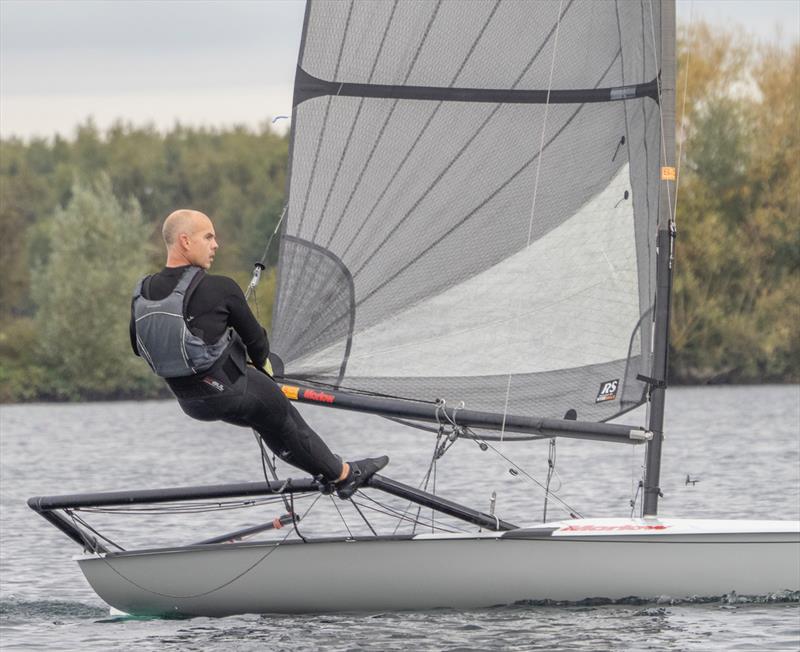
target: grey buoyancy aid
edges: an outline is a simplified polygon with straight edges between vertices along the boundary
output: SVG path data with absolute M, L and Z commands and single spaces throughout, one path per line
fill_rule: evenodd
M 208 344 L 189 330 L 185 316 L 185 306 L 198 283 L 203 270 L 195 265 L 185 270 L 173 291 L 165 298 L 157 301 L 145 298 L 142 294 L 143 285 L 148 277 L 141 278 L 133 294 L 133 304 L 137 350 L 156 374 L 164 378 L 173 378 L 191 376 L 208 370 L 222 357 L 236 336 L 232 328 L 228 328 L 216 343 Z

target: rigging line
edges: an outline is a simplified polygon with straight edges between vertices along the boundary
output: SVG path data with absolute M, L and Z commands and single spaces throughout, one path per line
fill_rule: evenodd
M 187 506 L 183 508 L 130 508 L 110 509 L 112 508 L 80 508 L 80 510 L 88 513 L 107 514 L 140 515 L 173 515 L 207 513 L 232 510 L 266 505 L 279 502 L 279 498 L 259 501 L 225 504 L 220 504 L 213 506 L 201 507 Z
M 561 8 L 564 0 L 560 0 L 557 17 L 549 77 L 547 91 L 547 100 L 545 104 L 539 147 L 539 155 L 537 163 L 532 202 L 529 221 L 529 226 L 526 245 L 526 250 L 530 247 L 540 174 L 548 115 L 549 115 L 550 97 L 552 86 L 561 18 Z M 504 440 L 510 393 L 511 380 L 512 374 L 509 372 L 508 376 L 500 435 L 500 442 Z M 517 309 L 516 330 L 519 331 L 519 322 L 522 304 L 518 304 Z
M 375 505 L 379 506 L 379 508 L 362 503 L 362 506 L 406 522 L 415 523 L 426 527 L 428 523 L 428 519 L 424 517 L 416 521 L 411 517 L 407 515 L 407 508 L 402 512 L 398 509 L 386 503 L 382 503 L 372 497 L 364 494 L 359 495 L 367 499 Z M 454 524 L 449 524 L 449 529 L 443 526 L 437 525 L 435 529 L 448 532 L 467 532 L 467 530 Z M 399 522 L 392 533 L 396 534 L 399 527 Z
M 550 484 L 555 470 L 556 458 L 556 440 L 554 438 L 550 440 L 548 458 L 548 470 L 546 480 L 546 484 L 544 500 L 543 515 L 542 523 L 547 523 L 547 505 L 550 492 Z
M 84 545 L 84 551 L 88 551 L 97 554 L 97 542 L 91 540 L 87 533 L 79 527 L 76 517 L 70 509 L 64 509 L 65 513 L 70 516 L 73 522 L 73 526 L 78 533 L 79 533 Z
M 663 114 L 662 81 L 660 73 L 657 77 L 657 89 L 659 100 L 658 105 L 660 126 L 661 148 L 663 155 L 663 165 L 667 167 L 667 153 Z M 648 0 L 648 4 L 650 8 L 650 24 L 653 43 L 653 55 L 655 62 L 656 70 L 660 71 L 655 35 L 654 20 L 654 14 L 652 0 Z M 671 193 L 669 183 L 667 183 L 666 190 L 669 214 L 667 219 L 671 222 L 673 218 L 673 209 Z M 665 253 L 669 255 L 670 251 Z
M 446 403 L 444 399 L 437 399 L 437 408 L 435 414 L 438 426 L 437 433 L 437 437 L 434 443 L 434 449 L 431 462 L 423 479 L 417 484 L 417 489 L 427 490 L 429 480 L 432 466 L 435 462 L 436 456 L 443 433 L 443 427 L 440 420 L 440 409 L 443 409 Z M 414 501 L 408 501 L 404 510 L 403 514 L 407 513 Z M 421 504 L 417 509 L 415 525 L 419 521 L 421 510 Z M 395 534 L 399 526 L 399 522 L 394 531 Z
M 631 509 L 631 517 L 633 517 L 633 513 L 635 509 L 636 493 L 635 494 L 636 458 L 637 456 L 633 446 L 631 446 L 630 456 L 630 498 L 629 502 Z
M 544 490 L 545 486 L 519 465 L 501 452 L 496 448 L 484 440 L 480 440 L 489 448 L 494 452 L 516 468 L 520 472 L 542 489 Z M 570 506 L 567 502 L 558 496 L 555 492 L 551 492 L 551 496 L 571 515 L 582 517 L 579 511 Z
M 489 115 L 445 168 L 434 180 L 417 200 L 411 208 L 364 261 L 353 275 L 354 278 L 369 262 L 386 243 L 389 238 L 405 221 L 414 210 L 460 157 L 466 149 L 477 137 L 498 110 L 502 107 L 502 103 L 498 103 Z M 553 28 L 511 85 L 512 90 L 517 87 L 545 47 L 554 32 Z M 569 0 L 568 6 L 560 16 L 559 21 L 566 13 L 575 0 Z M 419 141 L 419 136 L 411 148 L 413 149 Z M 436 106 L 437 112 L 442 103 Z M 399 169 L 390 182 L 394 180 Z M 402 166 L 408 158 L 404 158 Z M 371 211 L 378 205 L 376 203 Z
M 687 38 L 686 53 L 684 65 L 684 84 L 681 113 L 680 122 L 681 130 L 684 131 L 685 127 L 684 125 L 687 94 L 688 89 L 689 69 L 690 55 L 692 44 L 691 38 L 693 23 L 693 18 L 694 0 L 690 1 L 690 12 L 687 33 Z M 678 144 L 677 167 L 676 173 L 675 196 L 675 204 L 672 219 L 673 223 L 676 223 L 676 218 L 678 202 L 678 195 L 681 176 L 682 154 L 683 144 L 686 139 L 685 131 Z
M 645 136 L 642 141 L 645 165 L 643 165 L 645 178 L 644 189 L 644 200 L 648 219 L 651 214 L 650 193 L 650 168 L 648 164 L 650 157 L 647 137 Z M 641 52 L 646 52 L 644 9 L 644 0 L 640 0 L 641 44 Z M 652 266 L 651 262 L 653 258 L 652 243 L 649 234 L 645 237 L 648 266 L 648 271 Z M 648 120 L 647 116 L 646 103 L 640 102 L 642 130 L 646 132 Z M 647 278 L 648 290 L 647 297 L 654 297 L 652 274 L 648 273 Z M 640 57 L 642 65 L 641 70 L 641 79 L 647 79 L 646 62 L 646 57 Z M 627 102 L 623 102 L 625 109 L 627 115 Z M 649 412 L 649 399 L 645 410 Z M 658 67 L 653 74 L 658 75 Z M 652 352 L 652 344 L 648 345 Z M 621 32 L 619 41 L 622 42 Z M 630 137 L 628 139 L 630 148 Z
M 350 538 L 352 539 L 353 535 L 342 513 L 337 504 L 337 500 L 330 496 L 332 502 L 344 526 L 347 531 Z
M 73 521 L 81 524 L 98 537 L 122 551 L 126 551 L 123 547 L 105 535 L 102 534 L 83 519 L 72 512 L 72 510 L 65 510 L 69 514 Z M 85 543 L 92 544 L 92 542 L 87 540 L 83 533 L 80 533 Z M 77 528 L 79 532 L 81 528 Z M 96 546 L 92 546 L 93 549 Z M 96 550 L 92 551 L 96 553 Z
M 267 465 L 269 469 L 274 480 L 278 481 L 279 480 L 275 466 L 269 459 L 265 449 L 265 445 L 263 440 L 255 429 L 251 429 L 256 439 L 261 455 L 261 464 L 265 480 L 269 485 L 269 479 L 267 475 Z M 290 508 L 290 504 L 285 493 L 281 492 L 280 496 L 282 499 L 287 512 L 294 513 Z
M 435 441 L 432 456 L 426 473 L 424 479 L 421 484 L 423 484 L 423 491 L 427 491 L 432 471 L 435 467 L 436 461 L 436 456 L 439 448 L 439 444 L 443 435 L 443 428 L 441 424 Z M 444 406 L 444 400 L 441 400 L 440 405 L 437 405 L 437 414 L 436 412 L 437 422 L 439 419 L 439 408 Z M 422 507 L 420 504 L 417 508 L 416 520 L 419 520 Z M 416 526 L 412 530 L 412 534 L 415 532 Z
M 280 501 L 280 498 L 269 496 L 269 497 L 230 501 L 179 503 L 165 503 L 161 505 L 152 507 L 135 505 L 118 507 L 109 506 L 105 507 L 97 507 L 93 506 L 73 508 L 77 511 L 111 514 L 117 513 L 131 515 L 139 513 L 156 514 L 154 513 L 173 514 L 220 511 L 253 507 Z
M 195 594 L 183 595 L 168 594 L 156 591 L 143 586 L 125 575 L 115 567 L 109 560 L 107 554 L 99 557 L 114 573 L 127 582 L 145 592 L 163 597 L 178 599 L 189 599 L 206 596 L 228 586 L 247 574 L 260 564 L 274 552 L 286 541 L 293 531 L 289 529 L 283 539 L 277 542 L 263 555 L 252 564 L 229 580 L 209 590 Z M 323 494 L 319 494 L 303 515 L 303 519 L 308 514 Z
M 406 515 L 406 512 L 402 512 L 386 504 L 380 502 L 365 494 L 362 496 L 375 504 L 373 505 L 361 503 L 361 506 L 367 509 L 370 509 L 378 513 L 398 519 L 400 521 L 404 521 L 414 523 L 414 519 Z M 467 532 L 466 529 L 452 525 L 448 528 L 437 524 L 436 529 L 439 531 L 451 533 Z M 417 523 L 420 525 L 427 525 L 427 521 L 421 520 Z M 398 525 L 392 534 L 396 534 Z
M 377 533 L 368 520 L 361 510 L 356 502 L 351 499 L 350 501 L 353 507 L 354 507 L 361 517 L 374 536 L 378 537 Z
M 292 517 L 292 522 L 293 528 L 295 532 L 298 536 L 304 543 L 308 543 L 307 539 L 304 537 L 297 526 L 298 519 L 297 518 L 294 507 L 294 492 L 290 492 L 290 513 Z M 291 479 L 287 480 L 287 484 L 291 482 Z M 317 498 L 318 498 L 322 495 L 321 492 Z
M 278 232 L 288 209 L 288 201 L 284 205 L 281 213 L 274 229 L 268 240 L 266 245 L 260 258 L 258 264 L 264 266 L 271 245 L 275 236 Z M 249 300 L 250 293 L 255 291 L 255 284 L 252 280 L 246 289 L 245 296 L 246 301 Z

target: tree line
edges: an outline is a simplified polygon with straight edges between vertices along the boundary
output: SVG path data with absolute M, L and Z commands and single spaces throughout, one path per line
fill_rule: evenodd
M 213 217 L 222 241 L 213 271 L 232 276 L 244 285 L 280 215 L 284 201 L 289 140 L 268 128 L 195 129 L 177 125 L 167 132 L 120 122 L 103 133 L 89 120 L 77 127 L 73 138 L 0 140 L 0 225 L 3 231 L 0 294 L 0 401 L 142 398 L 165 395 L 163 385 L 130 351 L 127 342 L 130 292 L 141 274 L 164 263 L 159 227 L 165 215 L 179 206 L 201 207 Z M 675 383 L 800 381 L 800 127 L 800 46 L 757 45 L 738 32 L 714 33 L 702 22 L 682 31 L 678 43 L 677 130 L 681 155 L 677 212 L 678 236 L 672 312 L 670 375 Z M 268 324 L 275 274 L 267 274 L 258 296 L 261 322 Z

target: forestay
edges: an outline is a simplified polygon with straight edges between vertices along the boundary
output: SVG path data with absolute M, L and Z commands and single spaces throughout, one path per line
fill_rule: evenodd
M 426 400 L 442 397 L 471 409 L 559 418 L 573 408 L 581 420 L 606 420 L 643 402 L 646 388 L 637 375 L 651 376 L 652 308 L 654 304 L 660 129 L 657 86 L 660 44 L 658 2 L 521 2 L 472 1 L 320 2 L 308 1 L 295 85 L 288 206 L 282 227 L 278 286 L 273 313 L 272 342 L 290 377 Z

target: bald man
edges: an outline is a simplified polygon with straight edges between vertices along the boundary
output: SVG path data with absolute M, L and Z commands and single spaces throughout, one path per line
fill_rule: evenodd
M 166 265 L 160 272 L 143 278 L 138 284 L 132 298 L 130 331 L 131 345 L 135 354 L 144 358 L 154 372 L 164 378 L 186 415 L 205 421 L 218 420 L 255 429 L 270 449 L 287 462 L 321 479 L 323 485 L 336 490 L 340 498 L 347 499 L 376 472 L 388 463 L 387 456 L 343 463 L 302 418 L 277 385 L 262 369 L 270 351 L 267 335 L 252 313 L 239 286 L 231 278 L 204 273 L 211 267 L 218 247 L 213 223 L 206 214 L 194 210 L 182 209 L 173 212 L 164 221 L 162 232 L 167 251 Z

